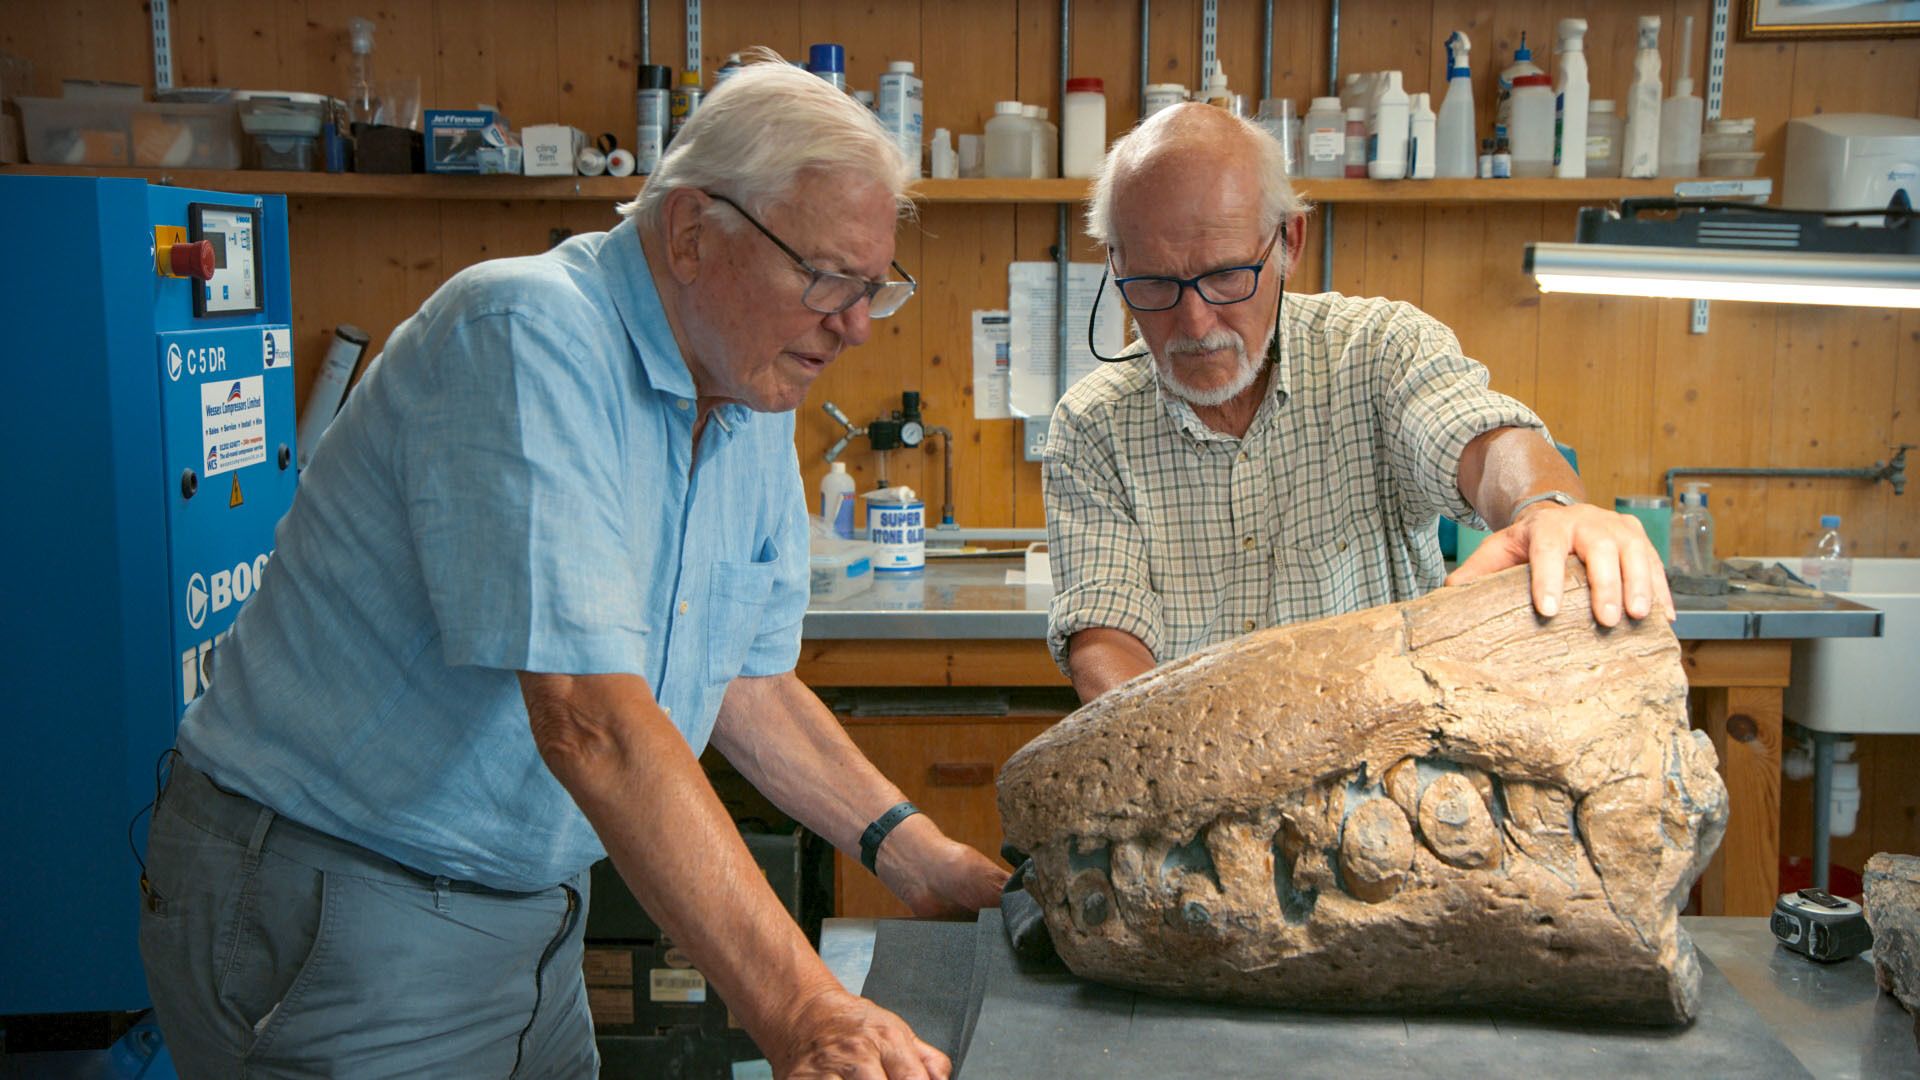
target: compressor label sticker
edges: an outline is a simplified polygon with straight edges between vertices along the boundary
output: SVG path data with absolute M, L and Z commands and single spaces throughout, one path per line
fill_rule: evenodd
M 290 328 L 282 327 L 270 327 L 262 330 L 262 365 L 264 369 L 290 368 L 292 363 Z
M 203 475 L 211 476 L 263 462 L 266 458 L 266 419 L 263 376 L 252 376 L 234 380 L 211 380 L 201 384 L 203 448 Z

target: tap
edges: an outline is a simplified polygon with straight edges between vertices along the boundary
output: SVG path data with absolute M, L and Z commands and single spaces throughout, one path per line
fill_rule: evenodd
M 1906 481 L 1906 455 L 1908 450 L 1916 448 L 1914 444 L 1899 444 L 1891 460 L 1883 464 L 1877 462 L 1878 470 L 1875 480 L 1885 479 L 1890 483 L 1895 495 L 1903 494 Z

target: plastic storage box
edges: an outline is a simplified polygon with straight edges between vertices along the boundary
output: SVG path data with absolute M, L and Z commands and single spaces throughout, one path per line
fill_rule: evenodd
M 136 102 L 66 98 L 22 98 L 18 99 L 24 125 L 27 160 L 39 164 L 171 167 L 205 169 L 235 169 L 240 165 L 234 106 L 230 103 Z
M 242 94 L 238 109 L 241 126 L 248 136 L 248 167 L 266 170 L 291 171 L 312 171 L 320 167 L 319 138 L 326 114 L 327 99 L 319 94 L 287 92 L 249 92 Z
M 873 558 L 876 548 L 870 542 L 847 540 L 828 540 L 814 538 L 810 555 L 810 594 L 815 601 L 834 601 L 853 596 L 873 584 Z

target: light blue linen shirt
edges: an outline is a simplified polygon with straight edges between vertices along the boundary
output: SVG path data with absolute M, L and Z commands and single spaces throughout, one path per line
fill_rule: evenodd
M 712 414 L 693 464 L 694 384 L 671 333 L 632 223 L 576 238 L 543 255 L 486 262 L 454 276 L 395 332 L 322 440 L 276 533 L 277 548 L 263 583 L 216 654 L 211 689 L 188 710 L 178 738 L 184 756 L 219 782 L 303 823 L 427 873 L 513 891 L 547 888 L 604 855 L 596 834 L 537 754 L 515 672 L 641 674 L 697 755 L 705 746 L 730 679 L 787 672 L 795 665 L 808 593 L 806 512 L 793 440 L 794 417 L 722 405 Z

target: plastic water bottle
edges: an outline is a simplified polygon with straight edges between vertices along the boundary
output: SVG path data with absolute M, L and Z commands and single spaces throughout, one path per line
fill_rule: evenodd
M 837 536 L 847 539 L 853 539 L 853 512 L 855 497 L 855 483 L 848 473 L 845 462 L 832 462 L 830 471 L 823 476 L 820 484 L 821 506 L 821 519 Z
M 1712 576 L 1718 572 L 1718 562 L 1714 550 L 1715 529 L 1713 520 L 1707 506 L 1706 482 L 1690 482 L 1681 497 L 1682 508 L 1674 523 L 1674 532 L 1670 541 L 1673 570 L 1695 576 Z
M 1812 586 L 1827 593 L 1840 593 L 1851 589 L 1852 561 L 1840 532 L 1841 519 L 1840 515 L 1826 514 L 1820 518 L 1821 533 L 1802 562 L 1801 576 Z

